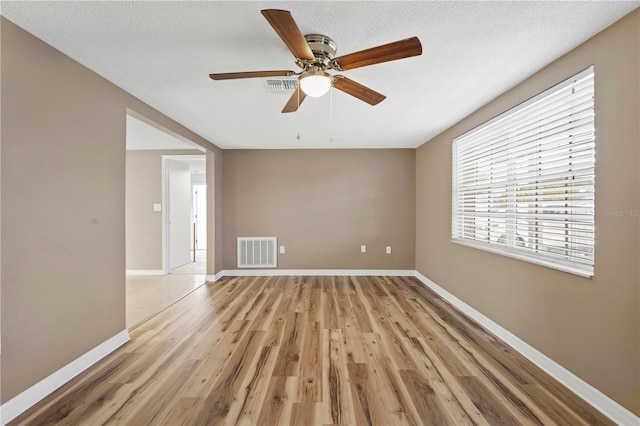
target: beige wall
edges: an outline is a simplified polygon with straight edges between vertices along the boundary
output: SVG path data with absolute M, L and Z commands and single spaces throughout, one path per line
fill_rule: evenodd
M 129 108 L 178 135 L 219 153 L 219 149 L 3 18 L 1 28 L 1 139 L 1 217 L 2 355 L 1 401 L 5 402 L 96 346 L 125 329 L 125 155 L 126 115 Z
M 278 256 L 278 268 L 284 269 L 414 269 L 415 183 L 415 150 L 232 150 L 224 152 L 223 183 L 223 209 L 224 269 L 236 269 L 236 237 L 278 236 L 278 244 L 286 246 L 286 254 Z M 386 245 L 392 246 L 392 255 L 386 255 L 384 251 Z M 367 244 L 367 254 L 360 253 L 360 244 Z
M 152 207 L 154 203 L 162 203 L 162 155 L 204 155 L 200 150 L 141 150 L 141 151 L 126 151 L 126 197 L 125 201 L 126 255 L 126 270 L 162 270 L 162 213 L 153 211 Z
M 417 183 L 416 264 L 417 270 L 636 414 L 640 414 L 640 237 L 639 218 L 633 214 L 620 217 L 608 216 L 607 211 L 639 210 L 640 180 L 639 120 L 640 114 L 639 60 L 640 46 L 640 11 L 636 11 L 419 148 L 417 152 Z M 586 68 L 595 64 L 596 152 L 596 248 L 595 278 L 588 279 L 450 243 L 451 215 L 451 146 L 453 138 L 555 84 Z

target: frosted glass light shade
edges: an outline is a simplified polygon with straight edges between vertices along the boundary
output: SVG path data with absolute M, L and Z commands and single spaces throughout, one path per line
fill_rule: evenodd
M 301 76 L 299 83 L 302 90 L 307 95 L 313 97 L 318 97 L 322 96 L 328 92 L 331 87 L 332 83 L 331 79 L 328 73 L 320 72 L 318 73 L 309 73 L 306 75 Z

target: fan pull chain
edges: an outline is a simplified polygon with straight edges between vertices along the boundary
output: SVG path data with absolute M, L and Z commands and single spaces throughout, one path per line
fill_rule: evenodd
M 329 132 L 329 142 L 333 142 L 333 136 L 332 132 L 333 122 L 333 87 L 331 87 L 330 90 L 330 111 Z
M 298 84 L 296 86 L 297 95 L 298 101 L 297 100 L 298 107 L 296 111 L 297 118 L 298 124 L 298 131 L 296 139 L 299 140 L 301 139 L 300 134 L 300 92 L 299 81 Z

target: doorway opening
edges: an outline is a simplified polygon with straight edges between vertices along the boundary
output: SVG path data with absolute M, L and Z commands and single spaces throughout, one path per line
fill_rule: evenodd
M 126 222 L 126 327 L 132 328 L 160 312 L 206 282 L 206 201 L 206 156 L 203 148 L 176 136 L 137 114 L 127 114 L 126 191 L 125 213 Z
M 172 156 L 162 156 L 165 163 L 166 176 L 165 193 L 167 209 L 164 225 L 165 244 L 166 246 L 164 267 L 167 274 L 206 275 L 207 244 L 207 214 L 206 155 Z M 189 175 L 188 182 L 184 172 L 188 166 Z
M 192 178 L 191 207 L 191 221 L 190 262 L 170 270 L 169 273 L 174 274 L 192 274 L 199 275 L 206 274 L 206 266 L 207 248 L 206 244 L 207 238 L 207 224 L 206 219 L 207 215 L 206 198 L 206 194 L 207 188 L 206 183 L 195 183 Z

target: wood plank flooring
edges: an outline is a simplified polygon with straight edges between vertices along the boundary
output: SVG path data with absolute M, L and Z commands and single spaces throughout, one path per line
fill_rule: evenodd
M 206 284 L 132 331 L 130 342 L 29 410 L 10 424 L 51 425 L 363 425 L 580 425 L 613 424 L 611 421 L 475 323 L 466 318 L 415 279 L 406 277 L 241 277 Z

